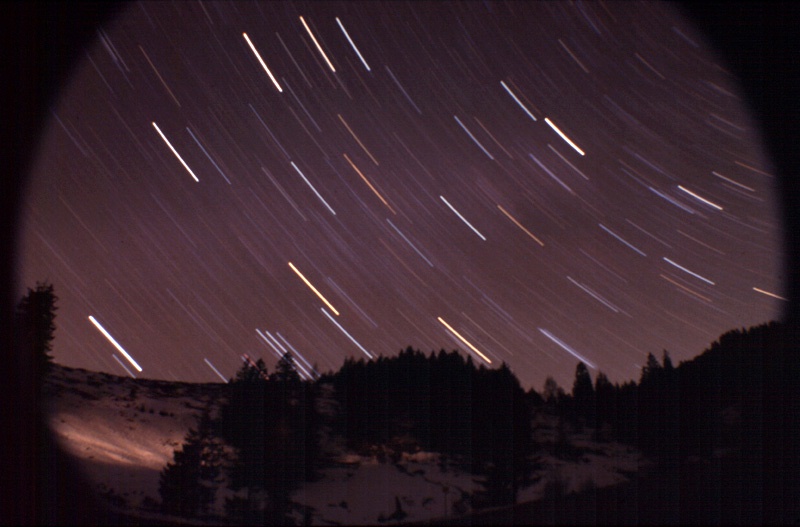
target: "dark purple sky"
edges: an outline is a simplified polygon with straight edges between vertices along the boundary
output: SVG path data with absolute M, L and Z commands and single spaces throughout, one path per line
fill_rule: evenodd
M 540 388 L 548 373 L 569 389 L 578 359 L 617 382 L 637 377 L 647 354 L 668 349 L 675 363 L 694 357 L 725 331 L 778 318 L 782 303 L 781 249 L 775 178 L 734 80 L 697 32 L 668 5 L 654 3 L 328 2 L 137 2 L 97 36 L 53 111 L 24 203 L 19 283 L 26 288 L 43 279 L 54 283 L 59 300 L 54 357 L 64 365 L 143 377 L 206 382 L 234 375 L 244 352 L 274 364 L 279 349 L 292 349 L 322 371 L 338 369 L 345 357 L 392 355 L 409 345 L 426 351 L 459 348 L 477 363 L 508 363 L 526 387 Z M 100 332 L 102 326 L 143 370 L 139 372 Z

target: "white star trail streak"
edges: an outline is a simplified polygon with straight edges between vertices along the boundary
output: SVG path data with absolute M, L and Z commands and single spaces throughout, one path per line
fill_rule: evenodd
M 486 241 L 486 238 L 468 221 L 442 196 L 439 197 L 464 223 L 484 241 Z
M 348 332 L 323 308 L 320 308 L 323 313 L 334 325 L 358 347 L 368 358 L 373 359 L 375 356 L 368 351 Z
M 553 342 L 579 360 L 588 366 L 593 369 L 597 369 L 596 365 L 587 359 L 576 351 L 571 347 L 555 336 L 547 330 L 540 328 L 538 328 L 540 332 Z
M 223 382 L 228 383 L 228 381 L 219 371 L 207 358 L 204 358 L 204 362 L 212 369 Z
M 339 26 L 353 49 L 356 53 L 367 71 L 371 71 L 369 66 L 359 50 L 358 49 L 340 20 L 339 17 L 336 17 L 336 21 Z
M 663 257 L 663 260 L 677 268 L 711 285 L 715 285 L 714 282 L 674 262 L 667 257 Z
M 459 125 L 468 135 L 472 140 L 484 153 L 489 159 L 494 160 L 494 158 L 485 148 L 475 137 L 466 127 L 455 114 L 453 117 Z
M 249 46 L 274 85 L 279 92 L 283 91 L 281 87 L 266 64 L 246 33 L 243 33 L 243 36 Z
M 533 121 L 538 121 L 529 110 L 524 105 L 511 90 L 505 83 L 506 82 L 502 81 L 500 83 L 506 91 L 514 100 L 520 107 Z
M 569 138 L 548 118 L 546 116 L 545 122 L 570 146 L 579 154 L 583 157 L 585 155 L 584 151 L 580 148 Z
M 137 371 L 142 372 L 143 370 L 139 365 L 123 348 L 107 331 L 91 314 L 88 318 L 96 327 L 106 338 L 110 342 L 116 347 L 131 364 L 135 367 Z
M 336 213 L 334 210 L 320 194 L 293 161 L 291 163 L 292 166 L 302 178 L 307 185 L 308 185 L 317 197 L 328 209 L 334 216 Z
M 152 125 L 175 156 L 194 179 L 196 182 L 200 182 L 198 178 L 182 158 L 159 128 L 155 122 L 152 122 Z

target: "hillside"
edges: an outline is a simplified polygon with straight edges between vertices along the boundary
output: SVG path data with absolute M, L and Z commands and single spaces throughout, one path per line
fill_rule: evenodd
M 106 493 L 109 489 L 132 505 L 138 507 L 146 497 L 156 499 L 159 473 L 172 458 L 174 449 L 182 443 L 189 428 L 194 425 L 199 412 L 209 404 L 213 406 L 223 393 L 224 384 L 196 384 L 134 379 L 56 365 L 44 386 L 48 404 L 50 426 L 67 451 L 77 458 L 101 493 Z
M 77 458 L 100 495 L 104 496 L 115 510 L 146 518 L 159 518 L 157 511 L 159 473 L 172 457 L 206 404 L 214 407 L 223 400 L 226 384 L 195 384 L 133 379 L 56 365 L 46 384 L 51 427 L 66 450 Z M 422 521 L 468 514 L 471 510 L 467 497 L 480 487 L 476 479 L 435 452 L 400 453 L 387 445 L 373 445 L 367 452 L 355 452 L 343 447 L 344 441 L 334 438 L 327 447 L 338 450 L 318 481 L 306 484 L 292 496 L 295 504 L 308 508 L 312 524 L 373 524 L 382 520 L 392 523 Z M 646 461 L 635 449 L 618 443 L 592 441 L 590 431 L 569 434 L 570 456 L 557 455 L 557 417 L 542 413 L 533 416 L 534 440 L 543 447 L 535 459 L 540 463 L 532 485 L 519 491 L 519 503 L 538 499 L 555 486 L 569 493 L 588 487 L 605 487 L 627 481 Z

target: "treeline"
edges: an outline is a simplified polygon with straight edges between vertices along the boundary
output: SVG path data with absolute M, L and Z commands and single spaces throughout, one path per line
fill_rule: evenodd
M 162 473 L 159 489 L 163 511 L 184 516 L 209 515 L 223 487 L 236 493 L 224 500 L 227 517 L 247 523 L 289 523 L 293 507 L 290 496 L 304 481 L 313 481 L 338 452 L 330 446 L 340 437 L 349 448 L 361 453 L 386 456 L 386 461 L 398 461 L 403 452 L 434 451 L 444 454 L 452 463 L 475 475 L 484 488 L 469 499 L 473 508 L 515 503 L 518 490 L 528 482 L 533 470 L 532 458 L 531 406 L 518 381 L 505 364 L 495 370 L 477 366 L 456 351 L 426 355 L 409 348 L 397 356 L 369 361 L 346 361 L 340 370 L 306 382 L 299 377 L 290 353 L 278 362 L 275 372 L 269 375 L 263 361 L 245 364 L 226 387 L 227 393 L 216 417 L 205 413 Z
M 604 429 L 615 439 L 635 445 L 652 459 L 663 465 L 675 465 L 688 459 L 719 457 L 733 450 L 761 465 L 764 460 L 797 467 L 800 449 L 800 336 L 796 330 L 776 321 L 747 329 L 726 332 L 702 354 L 675 367 L 665 350 L 661 361 L 649 353 L 638 382 L 612 384 L 603 373 L 599 373 L 593 383 L 586 366 L 579 362 L 571 393 L 567 394 L 549 379 L 543 394 L 544 403 L 564 419 L 577 427 L 590 426 L 599 437 Z
M 774 322 L 746 330 L 729 331 L 700 356 L 674 367 L 666 350 L 660 360 L 649 354 L 639 380 L 613 384 L 602 372 L 593 380 L 585 364 L 579 362 L 571 391 L 567 393 L 549 377 L 541 394 L 532 389 L 526 393 L 506 364 L 490 370 L 455 351 L 425 354 L 409 347 L 396 356 L 369 361 L 348 359 L 339 370 L 308 381 L 301 380 L 288 353 L 269 375 L 263 362 L 244 365 L 226 389 L 225 401 L 215 417 L 205 414 L 162 474 L 160 491 L 164 510 L 184 515 L 208 513 L 223 486 L 237 493 L 224 506 L 229 517 L 247 522 L 287 523 L 292 509 L 290 495 L 306 481 L 312 481 L 331 460 L 337 437 L 352 451 L 386 457 L 386 461 L 398 461 L 403 452 L 435 451 L 476 476 L 483 489 L 468 498 L 473 509 L 515 503 L 518 490 L 530 483 L 541 446 L 533 443 L 532 416 L 543 411 L 559 418 L 558 455 L 570 455 L 567 429 L 592 431 L 596 440 L 616 440 L 636 446 L 660 467 L 665 477 L 680 478 L 680 465 L 691 458 L 710 459 L 734 450 L 739 461 L 761 470 L 775 469 L 780 478 L 768 481 L 761 473 L 758 486 L 778 485 L 777 495 L 798 483 L 790 476 L 800 470 L 800 417 L 798 335 L 782 324 Z
M 417 449 L 439 452 L 481 478 L 484 484 L 484 491 L 473 497 L 472 505 L 476 508 L 514 503 L 519 489 L 528 483 L 533 469 L 530 459 L 533 450 L 531 420 L 532 407 L 517 379 L 505 363 L 495 369 L 475 366 L 471 359 L 455 351 L 424 354 L 409 347 L 397 356 L 389 358 L 381 357 L 374 361 L 347 360 L 339 371 L 319 380 L 333 385 L 340 412 L 335 424 L 335 432 L 347 439 L 348 448 L 362 452 L 366 446 L 395 443 L 394 452 Z
M 164 512 L 185 516 L 212 514 L 220 489 L 226 488 L 234 492 L 225 499 L 224 509 L 226 517 L 246 523 L 290 524 L 288 515 L 292 512 L 290 496 L 303 482 L 314 480 L 321 465 L 319 440 L 324 417 L 317 407 L 319 384 L 301 381 L 291 356 L 287 354 L 278 364 L 275 372 L 269 375 L 263 361 L 245 364 L 227 386 L 217 415 L 213 416 L 207 411 L 203 413 L 196 428 L 190 430 L 182 447 L 161 473 L 159 491 Z

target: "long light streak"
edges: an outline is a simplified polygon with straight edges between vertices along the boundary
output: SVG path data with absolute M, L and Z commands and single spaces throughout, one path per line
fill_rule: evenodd
M 667 195 L 657 190 L 650 186 L 647 188 L 660 197 L 666 200 L 674 205 L 691 214 L 695 214 L 695 211 Z
M 397 86 L 401 91 L 404 95 L 410 104 L 414 107 L 418 114 L 422 115 L 421 111 L 414 101 L 412 100 L 410 96 L 402 85 L 389 68 L 388 65 L 385 65 L 385 68 Z
M 139 49 L 143 54 L 151 67 L 164 87 L 177 105 L 179 108 L 181 105 L 174 94 L 160 74 L 143 48 L 139 44 Z
M 752 188 L 733 180 L 723 175 L 722 175 L 715 171 L 712 171 L 712 174 L 728 182 L 751 192 L 757 192 Z
M 369 66 L 360 52 L 351 38 L 347 31 L 338 17 L 336 17 L 337 23 L 346 37 L 351 46 L 357 54 L 361 61 L 364 65 L 367 71 L 371 71 Z
M 659 273 L 659 276 L 668 281 L 680 289 L 693 296 L 705 302 L 710 303 L 712 302 L 711 298 L 701 295 L 688 287 L 681 284 L 667 276 L 662 273 Z
M 290 267 L 303 281 L 338 317 L 339 313 L 328 301 L 306 278 L 291 262 L 287 262 Z
M 589 180 L 589 177 L 584 174 L 581 170 L 576 167 L 559 152 L 555 149 L 552 145 L 548 144 L 548 148 L 555 153 L 567 164 L 574 170 L 580 174 L 585 180 Z
M 219 371 L 207 358 L 204 358 L 204 360 L 209 367 L 224 381 L 222 382 L 228 383 L 228 381 Z
M 634 246 L 612 231 L 601 224 L 598 224 L 602 229 L 633 250 L 639 254 L 646 257 L 647 256 L 645 253 Z
M 581 149 L 571 140 L 551 121 L 546 116 L 545 121 L 565 142 L 566 142 L 577 152 L 582 156 L 586 155 L 582 149 Z
M 298 374 L 304 379 L 310 380 L 312 377 L 311 375 L 302 364 L 294 360 L 294 364 L 296 371 L 299 369 Z M 276 344 L 280 347 L 281 351 L 281 359 L 289 353 L 289 352 L 284 345 L 280 343 L 277 338 L 270 333 L 271 332 L 265 330 L 266 335 Z
M 135 379 L 137 378 L 119 358 L 114 354 L 112 354 L 112 356 L 119 364 L 129 375 L 130 376 Z
M 152 124 L 155 129 L 179 161 L 195 180 L 196 182 L 200 182 L 198 178 L 189 167 L 159 128 L 155 122 L 152 122 Z
M 674 262 L 666 257 L 663 257 L 663 260 L 670 264 L 687 273 L 711 285 L 715 285 L 716 284 L 712 281 L 696 273 L 691 271 L 684 267 Z
M 296 165 L 293 161 L 290 162 L 293 167 L 303 179 L 306 183 L 312 190 L 318 198 L 328 209 L 334 216 L 336 213 L 328 203 L 324 199 L 316 189 L 310 182 L 303 173 Z
M 429 264 L 429 266 L 434 267 L 433 263 L 421 253 L 411 241 L 387 218 L 387 221 L 402 238 L 413 248 L 415 252 Z
M 498 203 L 498 208 L 513 222 L 529 236 L 534 240 L 541 246 L 543 247 L 545 244 L 534 235 L 499 204 Z
M 484 241 L 486 241 L 486 238 L 473 226 L 447 201 L 444 197 L 440 195 L 440 199 L 473 231 Z
M 257 333 L 267 344 L 274 351 L 275 357 L 279 359 L 284 355 L 273 343 L 268 337 L 257 328 L 256 329 Z
M 494 158 L 485 148 L 475 137 L 466 127 L 459 119 L 458 117 L 454 115 L 454 118 L 461 127 L 469 136 L 478 147 L 492 160 L 494 160 Z
M 347 154 L 343 154 L 344 157 L 355 171 L 357 172 L 362 179 L 387 208 L 394 214 L 396 215 L 395 211 L 378 191 L 366 177 L 350 159 Z
M 291 345 L 285 337 L 276 331 L 276 335 L 293 351 L 295 356 L 297 356 L 317 377 L 319 374 L 317 371 L 294 346 Z
M 755 291 L 774 298 L 780 300 L 787 301 L 789 300 L 774 293 L 773 293 L 760 289 L 756 287 L 751 288 Z
M 243 36 L 258 60 L 279 92 L 283 92 L 282 88 L 267 66 L 259 53 L 249 38 L 247 33 L 243 33 Z
M 715 209 L 722 211 L 723 209 L 722 207 L 702 197 L 680 185 L 677 185 L 679 189 L 700 201 L 710 206 Z
M 344 125 L 352 136 L 357 142 L 374 163 L 378 167 L 379 163 L 356 135 L 342 116 L 341 114 L 336 114 L 340 120 Z
M 105 329 L 91 314 L 88 318 L 105 337 L 110 341 L 139 372 L 143 371 L 139 365 L 122 347 Z
M 532 114 L 502 80 L 500 83 L 507 92 L 515 101 L 525 112 L 533 121 L 538 121 Z
M 327 279 L 330 284 L 346 299 L 347 299 L 358 312 L 375 327 L 377 328 L 378 324 L 370 317 L 367 314 L 344 290 L 329 277 Z
M 574 195 L 574 191 L 559 178 L 548 168 L 542 163 L 531 153 L 529 153 L 529 157 L 543 170 L 554 180 L 558 183 L 569 192 Z
M 320 308 L 327 318 L 332 322 L 362 351 L 368 358 L 372 359 L 375 357 L 368 351 L 338 323 L 324 308 Z
M 577 57 L 567 46 L 561 39 L 558 39 L 558 41 L 565 50 L 571 57 L 581 68 L 584 72 L 588 74 L 590 72 L 589 71 L 585 66 Z
M 206 156 L 212 163 L 218 171 L 223 177 L 230 186 L 231 182 L 230 181 L 215 161 L 195 136 L 189 127 L 185 127 L 187 131 L 195 142 L 201 149 Z
M 443 325 L 454 335 L 485 361 L 489 364 L 491 364 L 491 360 L 463 337 L 456 330 L 440 317 L 437 317 L 438 321 Z
M 576 351 L 570 346 L 565 343 L 548 331 L 542 328 L 538 328 L 540 332 L 553 342 L 572 355 L 593 369 L 597 369 L 596 365 L 595 365 Z
M 568 280 L 601 303 L 613 311 L 613 312 L 618 313 L 620 310 L 611 303 L 605 299 L 598 293 L 597 293 L 587 286 L 583 285 L 571 278 L 572 277 L 567 276 Z
M 299 16 L 300 20 L 316 46 L 319 51 L 327 63 L 332 72 L 336 72 L 335 68 L 327 56 L 319 43 L 304 19 L 303 16 Z

